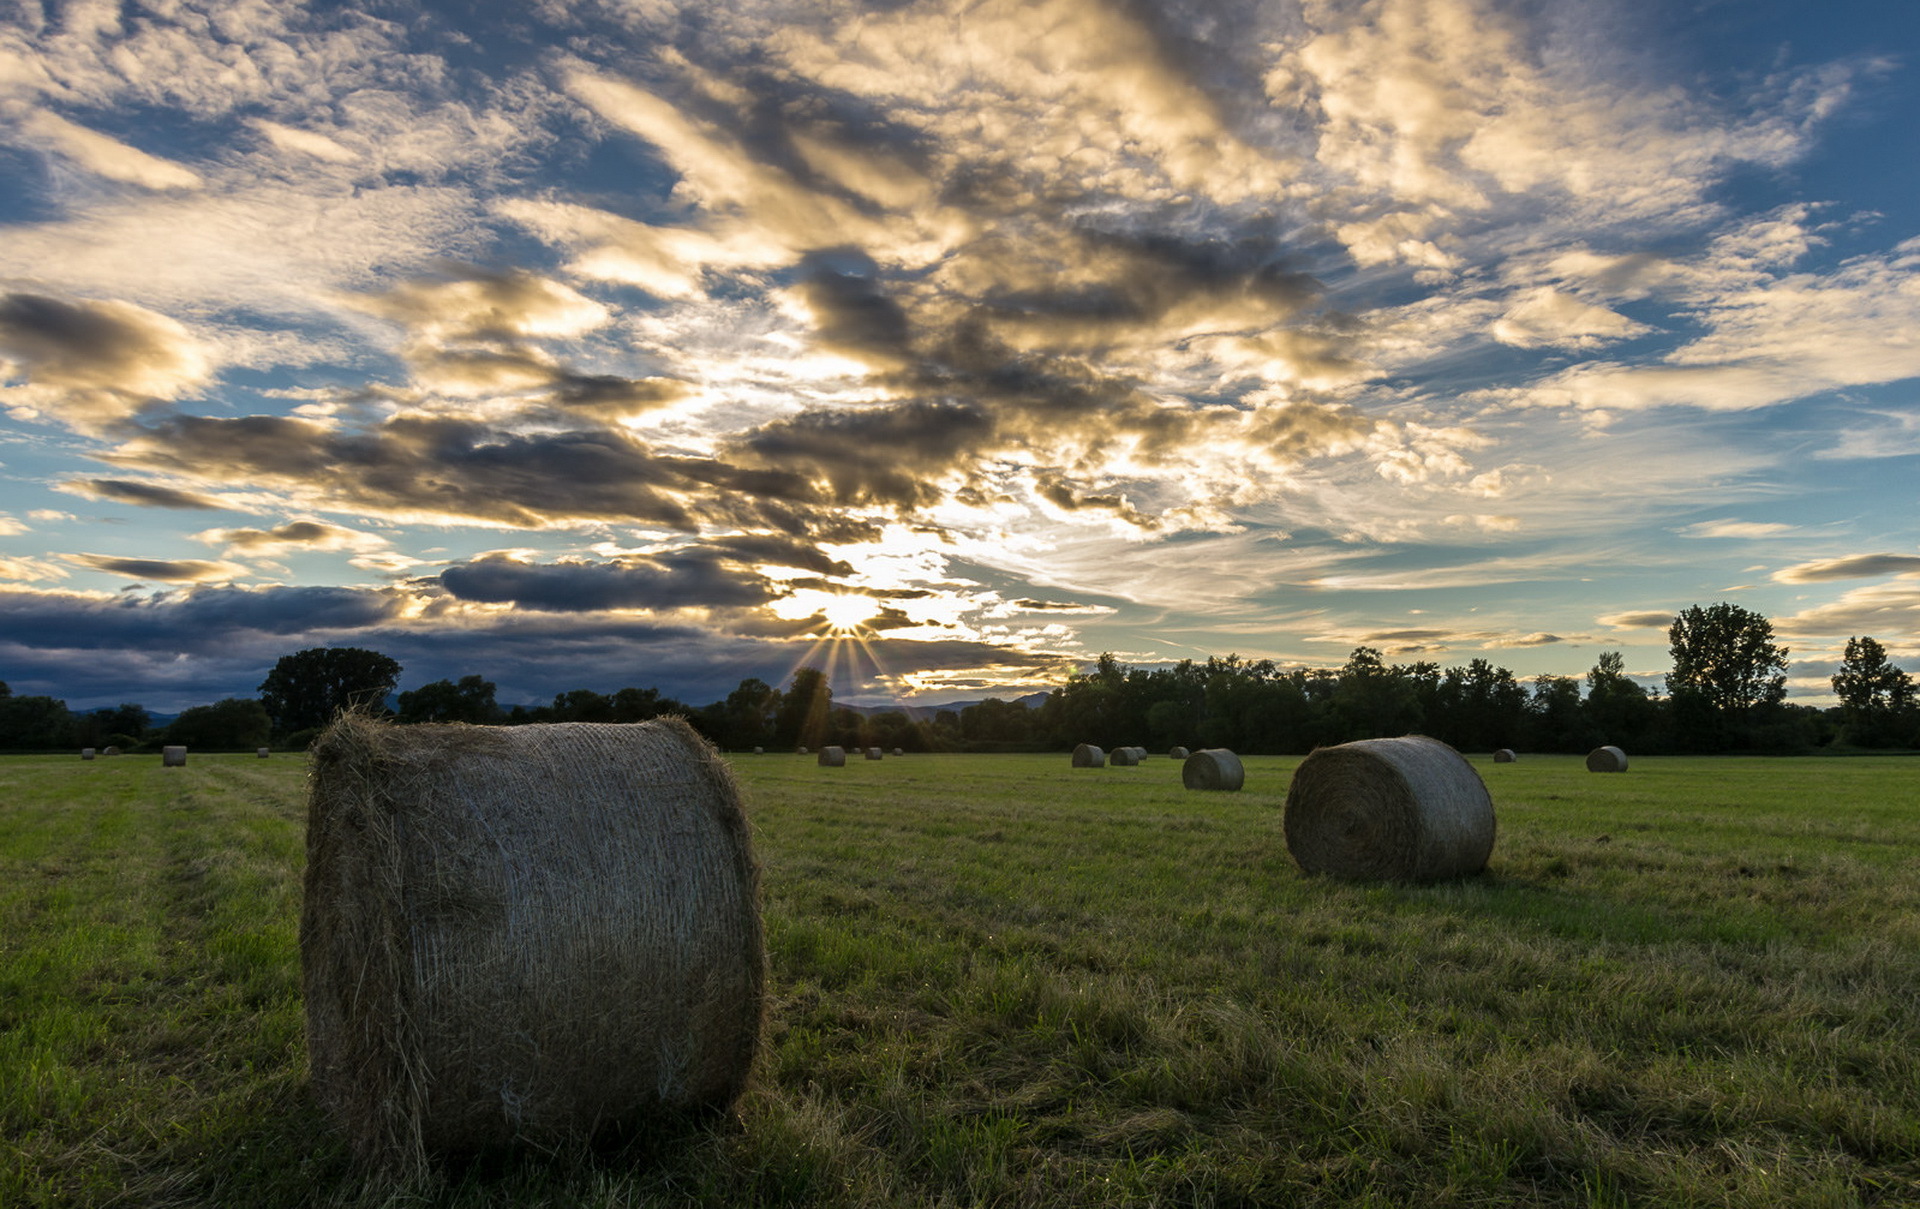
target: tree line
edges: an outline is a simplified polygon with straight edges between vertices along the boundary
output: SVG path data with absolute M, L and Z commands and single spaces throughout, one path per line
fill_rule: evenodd
M 546 722 L 632 722 L 678 714 L 725 750 L 838 746 L 958 751 L 1059 750 L 1076 744 L 1223 747 L 1250 754 L 1302 754 L 1319 745 L 1422 732 L 1468 752 L 1498 749 L 1578 753 L 1608 743 L 1636 753 L 1789 752 L 1831 746 L 1886 748 L 1920 746 L 1920 699 L 1913 677 L 1894 665 L 1873 637 L 1850 638 L 1841 669 L 1830 680 L 1840 704 L 1826 709 L 1785 703 L 1786 648 L 1775 643 L 1770 621 L 1726 602 L 1676 614 L 1668 633 L 1672 663 L 1661 694 L 1627 676 L 1620 652 L 1603 652 L 1584 678 L 1543 675 L 1525 681 L 1482 658 L 1445 669 L 1430 661 L 1391 665 L 1375 648 L 1357 646 L 1340 669 L 1289 668 L 1232 654 L 1167 666 L 1129 667 L 1108 654 L 1049 693 L 1037 708 L 995 698 L 925 718 L 897 710 L 869 714 L 834 703 L 826 674 L 802 667 L 784 689 L 750 677 L 722 700 L 695 707 L 646 688 L 562 691 L 548 705 L 498 705 L 495 684 L 477 673 L 397 693 L 402 665 L 379 652 L 350 647 L 312 648 L 280 658 L 252 698 L 233 698 L 187 710 L 162 728 L 137 704 L 76 714 L 52 697 L 16 697 L 0 681 L 0 750 L 42 750 L 115 744 L 127 750 L 173 742 L 203 749 L 302 748 L 343 708 L 387 711 L 400 724 L 448 722 L 506 725 Z

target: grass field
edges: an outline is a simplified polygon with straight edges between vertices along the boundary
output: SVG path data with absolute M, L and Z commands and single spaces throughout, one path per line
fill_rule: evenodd
M 1164 757 L 1134 769 L 1072 770 L 1063 756 L 914 756 L 827 770 L 793 756 L 738 757 L 763 863 L 773 997 L 759 1074 L 735 1121 L 652 1139 L 621 1155 L 496 1160 L 407 1192 L 362 1187 L 306 1093 L 296 938 L 303 837 L 302 760 L 195 755 L 186 769 L 163 769 L 157 757 L 0 759 L 0 1205 L 932 1205 L 1823 1206 L 1920 1204 L 1920 759 L 1643 759 L 1626 775 L 1590 775 L 1574 757 L 1479 765 L 1495 799 L 1501 832 L 1487 876 L 1429 887 L 1348 885 L 1300 875 L 1284 848 L 1279 811 L 1295 759 L 1250 759 L 1244 793 L 1189 794 Z

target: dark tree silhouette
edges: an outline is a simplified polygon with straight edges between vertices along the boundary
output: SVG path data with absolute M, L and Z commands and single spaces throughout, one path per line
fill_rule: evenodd
M 402 671 L 401 664 L 387 656 L 361 647 L 310 648 L 281 658 L 259 687 L 260 699 L 278 731 L 283 734 L 326 725 L 342 710 L 357 707 L 379 707 L 395 689 Z

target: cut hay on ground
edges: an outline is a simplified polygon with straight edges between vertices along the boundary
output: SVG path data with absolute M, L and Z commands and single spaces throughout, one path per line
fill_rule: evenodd
M 1187 789 L 1217 791 L 1239 791 L 1244 786 L 1244 767 L 1238 756 L 1231 749 L 1202 749 L 1189 755 L 1182 765 L 1182 782 Z
M 1496 763 L 1512 763 L 1516 761 L 1516 754 L 1510 749 L 1503 748 L 1496 750 L 1493 754 L 1493 761 Z
M 817 758 L 817 765 L 825 767 L 844 767 L 846 763 L 846 753 L 844 748 L 839 746 L 826 746 L 821 749 Z
M 1476 770 L 1450 746 L 1422 735 L 1369 740 L 1316 749 L 1296 768 L 1285 805 L 1284 824 L 1287 846 L 1303 871 L 1364 880 L 1425 881 L 1476 874 L 1484 868 L 1494 845 L 1495 825 L 1492 801 Z
M 1181 760 L 1186 760 L 1191 753 L 1188 748 L 1181 746 L 1175 746 L 1170 749 L 1168 754 L 1170 759 Z
M 1106 760 L 1105 752 L 1099 747 L 1089 744 L 1081 743 L 1073 749 L 1071 760 L 1072 768 L 1097 768 L 1104 767 Z
M 348 714 L 312 746 L 305 893 L 300 935 L 312 1086 L 361 1161 L 392 1172 L 418 1173 L 430 1157 L 522 1143 L 545 1149 L 635 1133 L 666 1112 L 722 1109 L 738 1097 L 758 1046 L 765 978 L 757 867 L 736 787 L 717 753 L 677 717 L 630 725 L 389 726 Z
M 162 748 L 163 766 L 168 767 L 186 766 L 187 758 L 187 747 L 178 745 L 169 745 Z
M 1626 753 L 1620 747 L 1608 745 L 1593 749 L 1586 757 L 1586 768 L 1592 772 L 1627 772 L 1628 762 Z

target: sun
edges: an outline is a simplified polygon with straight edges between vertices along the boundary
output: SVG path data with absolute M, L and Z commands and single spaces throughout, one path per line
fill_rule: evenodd
M 850 634 L 859 631 L 864 623 L 872 617 L 874 612 L 872 600 L 866 596 L 823 594 L 814 611 L 826 621 L 829 632 L 835 634 Z

